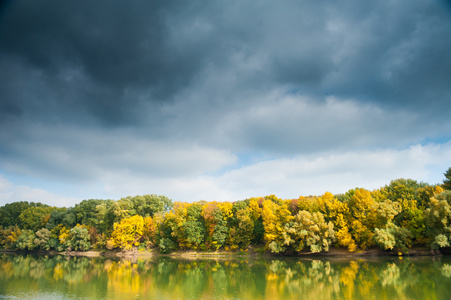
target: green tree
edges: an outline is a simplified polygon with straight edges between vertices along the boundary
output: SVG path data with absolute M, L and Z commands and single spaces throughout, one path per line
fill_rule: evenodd
M 90 227 L 98 227 L 100 221 L 98 217 L 96 209 L 98 205 L 104 204 L 107 200 L 95 199 L 91 199 L 87 200 L 84 200 L 74 206 L 73 208 L 68 211 L 75 216 L 75 221 L 74 219 L 75 224 L 82 224 L 86 225 Z M 71 224 L 69 224 L 61 223 L 67 226 Z
M 37 247 L 34 243 L 35 238 L 35 234 L 32 230 L 26 229 L 22 230 L 20 235 L 17 239 L 15 243 L 15 247 L 18 249 L 25 250 L 33 250 Z
M 65 245 L 60 242 L 59 237 L 61 230 L 66 228 L 63 224 L 59 224 L 51 229 L 50 232 L 51 234 L 48 243 L 51 249 L 54 249 L 58 251 L 62 251 L 65 249 Z
M 110 214 L 110 206 L 112 206 L 115 201 L 113 200 L 104 200 L 103 202 L 95 207 L 95 214 L 97 221 L 98 219 L 97 227 L 96 227 L 99 231 L 101 233 L 105 235 L 109 233 L 113 230 L 114 218 L 115 217 Z
M 76 218 L 72 208 L 70 209 L 64 207 L 62 208 L 56 208 L 50 213 L 50 217 L 48 223 L 47 221 L 46 228 L 50 230 L 51 230 L 56 227 L 60 224 L 62 224 L 65 226 L 70 228 L 76 225 Z
M 451 190 L 451 166 L 444 174 L 444 175 L 446 179 L 444 179 L 442 186 L 445 190 Z
M 407 253 L 411 245 L 411 234 L 409 230 L 405 228 L 400 227 L 392 223 L 390 223 L 383 228 L 376 228 L 374 234 L 374 239 L 377 245 L 378 245 L 385 250 L 392 250 L 395 248 L 397 248 L 405 253 Z
M 202 214 L 202 204 L 198 203 L 194 203 L 187 207 L 187 220 L 184 225 L 185 230 L 186 234 L 186 239 L 190 248 L 193 249 L 198 249 L 204 242 L 206 231 Z
M 432 249 L 437 249 L 443 247 L 447 247 L 451 246 L 451 190 L 445 190 L 445 191 L 438 195 L 430 199 L 430 206 L 426 209 L 425 216 L 425 222 L 427 226 L 427 234 L 429 238 L 429 242 Z
M 394 224 L 400 227 L 408 229 L 412 235 L 412 244 L 420 244 L 424 243 L 425 237 L 425 232 L 424 211 L 429 201 L 430 193 L 426 192 L 429 185 L 425 183 L 420 183 L 411 179 L 398 179 L 396 180 L 392 180 L 390 184 L 384 187 L 381 192 L 386 196 L 386 198 L 394 202 L 398 202 L 401 206 L 402 210 L 394 219 Z
M 0 226 L 7 227 L 16 225 L 20 228 L 24 228 L 24 227 L 19 218 L 19 216 L 22 212 L 31 207 L 38 207 L 47 206 L 40 203 L 29 202 L 25 201 L 21 201 L 19 202 L 15 202 L 6 204 L 0 208 Z
M 24 229 L 30 229 L 35 232 L 41 228 L 45 227 L 50 218 L 50 214 L 57 209 L 56 207 L 44 206 L 39 206 L 35 207 L 30 207 L 23 211 L 18 217 Z
M 90 249 L 91 245 L 90 240 L 90 236 L 88 230 L 86 226 L 80 225 L 78 225 L 70 229 L 68 239 L 66 243 L 70 250 L 81 251 L 86 251 Z
M 178 244 L 174 241 L 174 237 L 172 233 L 173 220 L 167 217 L 170 213 L 163 215 L 162 213 L 158 213 L 153 216 L 152 220 L 155 227 L 155 234 L 154 238 L 155 242 L 159 249 L 163 253 L 169 253 L 174 250 L 178 248 Z
M 102 219 L 99 218 L 99 226 L 102 232 L 112 232 L 114 223 L 118 223 L 123 219 L 130 217 L 137 214 L 133 208 L 133 204 L 131 200 L 126 198 L 123 198 L 117 201 L 107 201 L 106 203 L 98 205 L 96 208 L 98 216 L 102 216 Z
M 210 202 L 203 205 L 202 212 L 202 216 L 204 219 L 205 228 L 206 232 L 206 242 L 207 248 L 209 248 L 217 250 L 223 246 L 228 236 L 229 229 L 227 226 L 227 221 L 225 220 L 221 210 L 216 202 Z
M 165 196 L 160 195 L 160 196 L 153 194 L 147 194 L 147 195 L 131 197 L 127 197 L 132 203 L 135 213 L 144 217 L 153 216 L 157 213 L 166 212 L 173 208 L 173 204 L 172 200 Z
M 234 243 L 240 248 L 245 250 L 249 246 L 253 238 L 254 228 L 255 221 L 253 219 L 250 211 L 248 207 L 246 207 L 241 209 L 236 212 L 236 222 Z

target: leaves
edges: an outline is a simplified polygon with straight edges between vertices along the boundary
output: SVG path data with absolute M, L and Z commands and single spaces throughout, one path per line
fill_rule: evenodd
M 444 174 L 445 178 L 442 185 L 443 189 L 447 190 L 451 190 L 451 166 Z
M 314 252 L 328 251 L 332 244 L 354 251 L 377 245 L 386 250 L 400 249 L 405 252 L 414 244 L 429 245 L 433 248 L 447 247 L 451 242 L 451 191 L 409 179 L 397 179 L 381 189 L 370 191 L 359 188 L 350 190 L 344 194 L 336 195 L 327 192 L 320 196 L 310 196 L 284 200 L 272 195 L 231 202 L 211 202 L 201 201 L 193 203 L 175 202 L 163 196 L 149 195 L 126 197 L 116 201 L 92 199 L 83 201 L 71 208 L 56 208 L 37 203 L 19 202 L 0 207 L 0 247 L 5 248 L 17 247 L 24 249 L 86 250 L 90 247 L 127 250 L 142 243 L 146 247 L 156 247 L 167 253 L 175 249 L 211 250 L 226 249 L 246 249 L 251 245 L 259 246 L 264 243 L 267 250 L 276 252 L 308 250 Z
M 139 241 L 143 233 L 144 224 L 144 220 L 142 216 L 136 215 L 131 217 L 123 219 L 118 223 L 114 223 L 114 229 L 111 236 L 112 245 L 121 249 L 130 250 L 134 246 L 139 246 Z
M 326 222 L 326 221 L 322 213 L 318 212 L 311 213 L 303 210 L 297 214 L 292 222 L 286 224 L 282 235 L 284 239 L 283 244 L 297 251 L 302 251 L 305 247 L 309 248 L 311 252 L 329 251 L 329 247 L 335 239 L 334 227 L 332 222 Z

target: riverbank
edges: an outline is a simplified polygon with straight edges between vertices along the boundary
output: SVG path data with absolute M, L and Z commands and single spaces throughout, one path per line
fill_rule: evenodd
M 26 251 L 20 250 L 0 249 L 0 253 L 34 254 L 94 257 L 138 258 L 147 259 L 157 257 L 167 257 L 185 259 L 235 258 L 258 257 L 266 257 L 270 258 L 285 257 L 301 257 L 306 258 L 310 257 L 335 258 L 359 258 L 372 257 L 395 256 L 434 256 L 447 255 L 451 254 L 448 248 L 441 251 L 424 248 L 413 248 L 406 254 L 394 251 L 387 251 L 377 248 L 368 249 L 363 251 L 350 252 L 344 248 L 331 248 L 330 251 L 317 253 L 308 252 L 277 254 L 250 248 L 246 251 L 227 251 L 223 250 L 213 251 L 197 251 L 191 250 L 175 251 L 168 254 L 164 254 L 155 249 L 140 251 L 135 248 L 127 251 L 123 250 L 97 251 L 93 250 L 89 251 L 67 251 L 63 252 L 53 251 Z

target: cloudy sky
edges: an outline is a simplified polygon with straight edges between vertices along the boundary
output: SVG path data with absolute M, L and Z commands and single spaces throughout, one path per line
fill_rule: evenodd
M 1 2 L 0 11 L 0 205 L 16 201 L 32 201 L 61 206 L 71 206 L 87 198 L 113 199 L 140 194 L 160 194 L 177 201 L 231 201 L 272 194 L 282 198 L 345 192 L 353 187 L 378 188 L 397 178 L 409 178 L 434 184 L 443 182 L 443 174 L 451 165 L 451 6 L 448 1 L 401 0 L 381 1 L 346 0 L 342 1 L 196 0 L 190 1 L 110 0 L 106 1 L 15 0 Z

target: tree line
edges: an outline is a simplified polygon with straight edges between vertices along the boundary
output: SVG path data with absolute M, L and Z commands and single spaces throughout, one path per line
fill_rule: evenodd
M 318 252 L 328 251 L 332 247 L 345 247 L 351 252 L 376 247 L 408 253 L 413 246 L 429 247 L 435 249 L 451 246 L 451 167 L 445 175 L 446 179 L 442 185 L 431 185 L 410 179 L 398 179 L 379 189 L 371 191 L 361 188 L 352 189 L 343 194 L 334 195 L 328 192 L 320 196 L 302 196 L 296 199 L 281 199 L 273 195 L 251 198 L 234 202 L 199 201 L 194 203 L 174 202 L 165 196 L 151 195 L 128 197 L 117 200 L 92 199 L 83 201 L 73 207 L 61 208 L 25 201 L 11 203 L 0 207 L 0 247 L 4 249 L 74 251 L 85 251 L 91 249 L 145 249 L 157 248 L 162 254 L 177 250 L 245 250 L 250 247 L 274 253 L 294 253 L 303 251 Z

